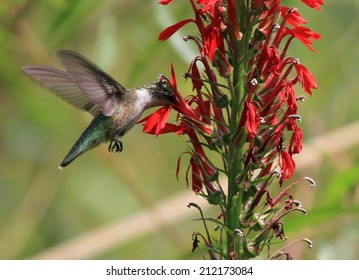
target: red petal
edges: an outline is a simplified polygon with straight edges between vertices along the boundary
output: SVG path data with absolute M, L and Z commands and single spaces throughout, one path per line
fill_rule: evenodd
M 256 111 L 256 108 L 254 104 L 250 102 L 246 102 L 246 110 L 247 108 L 246 117 L 246 127 L 248 131 L 248 136 L 253 139 L 258 129 L 260 124 L 260 120 L 258 115 Z
M 229 0 L 228 3 L 228 17 L 231 24 L 231 26 L 230 27 L 234 29 L 234 32 L 235 38 L 231 38 L 234 40 L 240 40 L 242 37 L 242 35 L 240 31 L 239 30 L 239 26 L 237 21 L 236 8 L 235 0 Z
M 166 5 L 173 1 L 174 0 L 161 0 L 157 3 L 159 4 L 164 5 Z
M 300 0 L 304 3 L 310 7 L 313 8 L 318 9 L 316 10 L 320 11 L 320 5 L 324 5 L 324 1 L 322 0 Z
M 201 80 L 200 73 L 196 64 L 197 60 L 194 60 L 193 64 L 192 65 L 192 69 L 191 73 L 192 77 L 193 91 L 194 89 L 201 90 L 203 84 Z
M 285 17 L 287 14 L 289 10 L 291 10 L 289 15 L 288 16 L 287 21 L 290 25 L 295 26 L 296 26 L 299 24 L 305 24 L 306 22 L 306 21 L 300 14 L 297 9 L 295 9 L 283 6 L 283 7 L 280 8 L 281 10 L 282 17 Z
M 293 159 L 290 154 L 286 151 L 282 151 L 281 154 L 280 159 L 281 157 L 280 164 L 280 165 L 282 173 L 282 180 L 291 178 L 294 172 L 295 168 L 295 163 Z
M 160 34 L 158 38 L 158 40 L 163 41 L 167 40 L 169 38 L 182 27 L 188 23 L 191 22 L 196 22 L 192 19 L 186 19 L 168 27 L 163 31 Z
M 173 89 L 174 89 L 176 102 L 173 106 L 173 108 L 184 116 L 188 118 L 185 119 L 192 123 L 200 129 L 205 133 L 209 135 L 213 134 L 213 127 L 210 125 L 206 124 L 202 122 L 199 115 L 195 112 L 178 91 L 177 89 L 175 72 L 174 69 L 173 64 L 171 64 L 171 74 L 172 78 L 170 82 L 170 83 Z
M 296 71 L 298 76 L 299 76 L 304 88 L 304 91 L 310 94 L 312 94 L 311 89 L 317 89 L 317 83 L 315 78 L 312 74 L 306 67 L 299 63 L 296 63 L 295 66 Z
M 295 125 L 293 129 L 294 129 L 293 133 L 290 140 L 289 149 L 289 153 L 292 154 L 297 154 L 301 152 L 302 148 L 302 142 L 303 134 L 299 126 L 297 125 Z
M 303 26 L 297 26 L 299 27 L 295 27 L 292 29 L 288 29 L 288 30 L 292 36 L 293 36 L 300 40 L 303 44 L 311 50 L 315 52 L 317 52 L 315 49 L 310 46 L 313 42 L 312 39 L 315 40 L 322 38 L 322 36 L 318 33 L 314 32 L 308 28 Z
M 156 136 L 158 136 L 161 132 L 165 126 L 171 110 L 172 106 L 167 106 L 162 108 L 163 109 L 163 113 L 161 117 L 161 118 L 157 124 L 156 129 Z
M 179 178 L 178 174 L 179 176 L 180 166 L 181 158 L 184 153 L 182 153 L 179 157 L 177 161 L 176 173 L 176 177 L 179 182 Z
M 178 94 L 177 89 L 176 79 L 174 67 L 172 63 L 171 64 L 171 77 L 170 84 L 175 91 L 175 94 Z
M 201 191 L 202 187 L 202 183 L 201 176 L 200 168 L 198 164 L 196 164 L 195 160 L 191 159 L 190 164 L 191 164 L 192 174 L 192 190 L 196 192 L 197 192 Z
M 163 129 L 164 129 L 170 112 L 172 107 L 172 105 L 168 106 L 162 107 L 152 114 L 146 118 L 140 121 L 141 122 L 145 122 L 143 132 L 150 133 L 155 133 L 157 137 L 159 134 L 163 133 Z
M 215 54 L 220 44 L 223 43 L 223 39 L 221 30 L 219 29 L 221 28 L 213 28 L 208 36 L 208 38 L 206 38 L 207 46 L 208 44 L 207 50 L 209 59 L 213 62 L 214 62 L 214 60 Z

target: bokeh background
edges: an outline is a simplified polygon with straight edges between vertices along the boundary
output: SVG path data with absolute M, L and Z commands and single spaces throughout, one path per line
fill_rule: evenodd
M 70 106 L 25 76 L 20 70 L 23 65 L 42 64 L 60 67 L 53 54 L 57 49 L 72 49 L 84 54 L 109 73 L 125 86 L 130 88 L 156 80 L 159 73 L 169 75 L 171 61 L 175 66 L 178 76 L 187 71 L 189 62 L 197 54 L 194 46 L 181 40 L 181 35 L 163 43 L 157 41 L 157 34 L 167 26 L 192 15 L 187 1 L 176 1 L 167 7 L 158 6 L 156 1 L 137 0 L 87 1 L 53 0 L 2 0 L 0 4 L 0 259 L 196 259 L 202 257 L 197 253 L 191 253 L 191 236 L 193 231 L 203 231 L 202 224 L 194 219 L 198 217 L 198 212 L 185 206 L 192 200 L 202 204 L 206 215 L 217 214 L 186 188 L 184 177 L 186 166 L 182 166 L 182 176 L 178 183 L 175 177 L 177 159 L 186 146 L 185 138 L 172 135 L 156 137 L 142 133 L 142 128 L 139 124 L 123 139 L 124 151 L 120 154 L 108 153 L 105 145 L 84 154 L 61 172 L 57 167 L 74 142 L 91 120 L 91 116 Z M 290 241 L 302 237 L 310 238 L 315 243 L 311 250 L 299 242 L 289 248 L 296 259 L 359 259 L 359 109 L 359 86 L 358 82 L 359 44 L 359 0 L 327 1 L 321 12 L 309 9 L 298 0 L 285 2 L 297 7 L 312 29 L 325 37 L 314 45 L 319 54 L 313 53 L 299 43 L 294 45 L 290 54 L 299 58 L 317 78 L 319 89 L 300 106 L 305 143 L 303 153 L 297 157 L 297 178 L 304 176 L 315 178 L 318 187 L 311 189 L 306 184 L 298 185 L 295 196 L 309 213 L 306 217 L 296 213 L 285 220 L 285 231 Z M 191 85 L 178 78 L 180 91 L 190 93 Z M 189 25 L 182 35 L 192 32 Z

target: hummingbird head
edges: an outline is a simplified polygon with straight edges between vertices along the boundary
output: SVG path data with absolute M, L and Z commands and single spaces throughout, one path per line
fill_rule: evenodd
M 158 78 L 158 81 L 154 83 L 148 85 L 146 89 L 148 90 L 151 96 L 151 107 L 154 106 L 164 106 L 169 105 L 173 103 L 175 103 L 174 95 L 174 91 L 170 84 L 168 79 L 164 75 L 160 74 Z

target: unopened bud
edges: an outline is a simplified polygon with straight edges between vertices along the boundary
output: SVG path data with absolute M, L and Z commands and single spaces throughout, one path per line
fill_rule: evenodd
M 195 40 L 195 37 L 191 35 L 187 35 L 182 38 L 186 43 L 188 40 Z
M 293 200 L 292 203 L 297 207 L 303 208 L 302 207 L 302 206 L 301 202 L 297 200 Z
M 275 170 L 272 172 L 276 177 L 277 178 L 281 178 L 282 175 L 280 171 Z
M 297 95 L 296 100 L 299 101 L 304 102 L 306 100 L 306 96 L 302 95 L 298 96 Z
M 299 122 L 303 121 L 301 120 L 301 116 L 298 114 L 291 114 L 293 115 L 289 115 L 289 118 L 295 119 L 299 121 Z
M 287 13 L 288 14 L 295 12 L 299 11 L 298 10 L 298 9 L 294 7 L 290 9 L 289 9 Z
M 293 64 L 299 65 L 300 64 L 301 64 L 299 59 L 297 58 L 293 60 Z
M 280 25 L 278 23 L 274 23 L 276 24 L 273 24 L 272 29 L 276 29 L 276 30 L 280 29 Z
M 312 178 L 308 177 L 304 177 L 304 179 L 308 181 L 310 185 L 311 189 L 312 188 L 316 186 L 316 183 Z
M 250 84 L 254 86 L 258 84 L 258 82 L 256 78 L 252 78 L 254 79 L 251 79 Z
M 243 237 L 244 235 L 243 231 L 242 231 L 239 229 L 235 229 L 234 232 L 234 234 L 239 235 L 237 236 Z
M 313 246 L 313 245 L 312 241 L 306 238 L 303 238 L 303 242 L 304 240 L 308 245 L 309 248 L 312 248 Z

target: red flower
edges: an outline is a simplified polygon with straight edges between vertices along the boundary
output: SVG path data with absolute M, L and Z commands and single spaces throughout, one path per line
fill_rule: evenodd
M 189 169 L 190 167 L 192 171 L 192 190 L 196 192 L 197 193 L 201 191 L 202 189 L 202 183 L 200 167 L 195 161 L 193 157 L 192 159 L 191 157 Z M 186 175 L 187 187 L 188 185 L 188 171 L 190 170 L 187 170 Z
M 281 169 L 281 176 L 280 183 L 282 184 L 284 180 L 284 179 L 288 179 L 291 178 L 294 172 L 295 168 L 295 163 L 292 157 L 287 151 L 284 150 L 280 152 L 279 161 L 279 165 Z
M 237 20 L 237 15 L 235 5 L 235 0 L 228 0 L 228 16 L 229 22 L 228 27 L 234 31 L 230 33 L 232 36 L 232 41 L 239 40 L 242 38 L 242 34 L 239 30 L 239 26 Z M 232 35 L 233 33 L 234 35 L 234 36 Z
M 296 99 L 294 87 L 292 83 L 290 82 L 284 82 L 284 85 L 280 94 L 280 101 L 284 101 L 287 107 L 287 111 L 286 114 L 288 115 L 297 114 L 298 106 Z
M 204 5 L 201 10 L 203 14 L 204 13 L 207 11 L 211 11 L 213 13 L 214 10 L 218 4 L 221 0 L 196 0 L 197 3 L 201 5 Z
M 161 0 L 157 3 L 164 5 L 166 5 L 173 1 L 174 0 Z
M 202 56 L 203 56 L 207 55 L 212 62 L 214 61 L 214 57 L 217 50 L 222 43 L 223 45 L 223 40 L 222 31 L 220 27 L 219 28 L 220 19 L 218 16 L 215 21 L 214 21 L 203 30 L 204 32 L 202 36 L 203 40 Z
M 200 91 L 203 85 L 203 83 L 201 79 L 200 73 L 197 66 L 197 61 L 201 60 L 201 57 L 197 57 L 191 62 L 190 66 L 190 70 L 192 80 L 193 88 L 192 90 L 196 89 L 199 91 Z
M 184 98 L 179 93 L 177 89 L 176 79 L 174 69 L 172 63 L 171 66 L 171 74 L 172 78 L 170 82 L 171 85 L 174 90 L 175 103 L 172 107 L 177 111 L 182 114 L 186 121 L 187 121 L 192 124 L 199 129 L 205 134 L 210 135 L 213 133 L 213 127 L 210 125 L 205 123 L 201 120 L 201 116 L 199 113 L 192 109 L 192 108 Z
M 298 39 L 307 47 L 311 50 L 315 52 L 317 52 L 315 49 L 310 46 L 313 42 L 311 39 L 317 40 L 323 37 L 319 34 L 315 32 L 314 32 L 308 28 L 303 26 L 298 26 L 291 29 L 287 28 L 286 27 L 286 32 L 283 32 L 283 37 L 285 34 L 289 34 Z
M 196 192 L 197 193 L 201 191 L 204 185 L 206 189 L 208 194 L 212 194 L 217 192 L 217 191 L 213 184 L 210 180 L 206 174 L 201 162 L 198 160 L 198 156 L 194 155 L 196 154 L 191 154 L 190 164 L 187 170 L 186 175 L 186 179 L 187 187 L 189 184 L 188 175 L 190 167 L 192 171 L 191 178 L 192 182 L 192 190 Z M 177 172 L 179 169 L 179 167 L 177 167 Z
M 256 66 L 260 72 L 262 77 L 262 78 L 267 79 L 267 77 L 271 74 L 275 73 L 280 74 L 279 69 L 281 65 L 281 61 L 279 56 L 278 54 L 278 50 L 275 46 L 269 47 L 266 45 L 264 45 L 259 56 L 259 58 L 256 64 Z
M 298 61 L 294 61 L 294 65 L 298 76 L 299 77 L 302 84 L 303 84 L 304 90 L 306 92 L 310 94 L 312 94 L 311 89 L 317 89 L 317 85 L 315 77 L 313 76 L 309 70 Z
M 169 38 L 176 32 L 185 25 L 190 22 L 196 22 L 192 19 L 186 19 L 179 22 L 168 27 L 159 34 L 158 40 L 163 41 L 167 40 Z
M 157 136 L 160 134 L 175 132 L 179 134 L 186 132 L 186 127 L 190 127 L 189 125 L 191 124 L 198 129 L 199 129 L 205 134 L 210 136 L 213 132 L 213 128 L 210 123 L 206 123 L 200 118 L 202 118 L 200 107 L 198 109 L 194 110 L 190 105 L 180 94 L 177 89 L 176 79 L 174 69 L 172 64 L 171 67 L 171 73 L 172 79 L 169 81 L 174 91 L 175 104 L 163 107 L 159 109 L 147 117 L 138 122 L 140 123 L 144 123 L 144 127 L 143 131 L 147 133 L 154 134 Z M 168 119 L 170 112 L 172 108 L 182 114 L 182 121 L 180 125 L 175 125 L 166 123 Z M 203 108 L 207 108 L 206 102 L 202 101 Z
M 282 17 L 288 16 L 286 17 L 288 17 L 286 22 L 293 26 L 297 26 L 299 24 L 305 24 L 306 22 L 307 21 L 303 19 L 300 14 L 296 8 L 291 8 L 283 6 L 283 7 L 280 8 Z
M 246 119 L 245 123 L 248 133 L 249 138 L 254 138 L 255 135 L 259 127 L 260 123 L 259 115 L 257 114 L 255 105 L 251 102 L 246 102 L 244 112 L 246 112 Z
M 155 112 L 149 116 L 145 118 L 138 122 L 140 123 L 144 122 L 144 125 L 143 132 L 147 133 L 154 134 L 157 136 L 160 134 L 166 133 L 170 132 L 168 127 L 166 123 L 171 110 L 173 105 L 168 105 L 170 106 L 166 106 L 162 107 Z
M 197 4 L 204 5 L 201 10 L 197 8 L 193 0 L 190 0 L 191 4 L 195 14 L 195 19 L 186 19 L 179 22 L 168 27 L 163 31 L 160 34 L 158 38 L 161 42 L 169 38 L 182 27 L 190 22 L 192 22 L 196 24 L 201 36 L 202 46 L 199 42 L 197 42 L 199 46 L 203 57 L 208 56 L 211 62 L 215 62 L 215 56 L 217 51 L 220 54 L 218 64 L 224 76 L 228 76 L 231 72 L 232 68 L 228 61 L 224 44 L 223 31 L 226 27 L 223 14 L 224 10 L 222 6 L 218 4 L 219 0 L 198 0 Z M 240 39 L 242 36 L 238 29 L 238 24 L 235 24 L 231 21 L 236 21 L 236 15 L 234 7 L 234 1 L 232 0 L 228 4 L 228 16 L 230 23 L 229 29 L 234 31 L 230 33 L 232 38 Z M 207 12 L 210 19 L 210 23 L 206 25 L 202 17 Z M 163 1 L 167 4 L 169 1 Z
M 214 178 L 216 176 L 217 172 L 217 168 L 213 166 L 213 165 L 206 155 L 201 144 L 199 139 L 195 131 L 189 128 L 189 129 L 185 130 L 190 139 L 194 149 L 196 155 L 198 159 L 197 162 L 201 164 L 202 170 L 202 174 L 206 175 L 205 176 L 205 179 L 210 180 Z
M 186 179 L 187 187 L 189 184 L 188 176 L 190 168 L 192 171 L 191 177 L 192 181 L 192 191 L 199 192 L 202 188 L 203 184 L 204 184 L 209 195 L 218 191 L 216 189 L 211 181 L 215 180 L 217 177 L 218 170 L 211 162 L 206 155 L 202 147 L 196 134 L 193 130 L 189 129 L 188 128 L 187 133 L 190 139 L 194 149 L 189 152 L 185 152 L 191 155 L 190 163 L 186 172 Z M 181 156 L 180 156 L 177 163 L 176 175 L 178 180 L 178 176 L 180 169 L 180 164 Z
M 294 122 L 291 125 L 290 131 L 291 130 L 293 130 L 289 145 L 289 149 L 288 150 L 291 155 L 294 154 L 298 154 L 301 152 L 302 148 L 302 142 L 303 134 L 299 126 Z
M 320 5 L 324 5 L 324 1 L 322 0 L 300 0 L 304 3 L 310 7 L 313 8 L 318 9 L 316 10 L 320 11 Z

